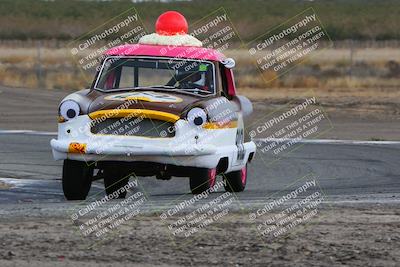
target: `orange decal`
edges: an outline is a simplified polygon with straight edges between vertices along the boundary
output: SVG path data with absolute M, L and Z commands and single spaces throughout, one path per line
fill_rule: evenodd
M 82 154 L 86 153 L 86 144 L 77 143 L 75 142 L 76 143 L 71 143 L 69 144 L 68 153 L 82 153 Z

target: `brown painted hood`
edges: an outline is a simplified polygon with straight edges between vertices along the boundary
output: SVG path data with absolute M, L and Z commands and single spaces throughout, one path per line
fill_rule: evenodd
M 133 91 L 127 91 L 108 93 L 99 92 L 94 90 L 88 96 L 92 101 L 88 109 L 89 114 L 96 111 L 103 110 L 107 110 L 119 108 L 122 109 L 148 109 L 166 112 L 181 116 L 184 111 L 199 102 L 209 99 L 209 98 L 181 93 L 158 91 L 143 91 L 139 90 Z

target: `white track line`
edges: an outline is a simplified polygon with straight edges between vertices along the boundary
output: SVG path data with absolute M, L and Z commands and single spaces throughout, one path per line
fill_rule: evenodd
M 400 141 L 373 141 L 351 140 L 346 140 L 324 139 L 300 139 L 302 140 L 297 140 L 293 143 L 316 144 L 334 144 L 355 145 L 400 145 Z M 0 130 L 0 135 L 20 134 L 29 135 L 57 136 L 57 132 L 36 131 L 30 130 Z M 258 138 L 253 141 L 259 142 L 263 142 L 270 143 L 275 142 L 279 143 L 288 142 L 294 139 L 292 139 L 266 138 Z
M 39 135 L 52 136 L 56 136 L 57 134 L 57 132 L 48 132 L 42 131 L 24 130 L 0 130 L 0 135 L 20 134 L 29 135 Z
M 299 140 L 295 140 L 294 143 L 316 144 L 336 144 L 355 145 L 400 145 L 400 141 L 373 141 L 351 140 L 344 140 L 324 139 L 303 139 Z M 268 139 L 266 138 L 260 139 L 262 138 L 258 139 L 254 139 L 254 141 L 270 143 L 275 142 L 279 143 L 288 142 L 294 139 L 286 139 L 272 138 Z

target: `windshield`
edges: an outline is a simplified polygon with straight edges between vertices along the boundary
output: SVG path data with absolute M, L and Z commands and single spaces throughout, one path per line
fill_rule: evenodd
M 109 57 L 104 62 L 96 83 L 95 88 L 100 90 L 107 91 L 127 89 L 154 88 L 159 88 L 167 90 L 176 90 L 199 94 L 207 95 L 215 93 L 214 73 L 214 66 L 211 62 L 205 61 L 183 59 L 161 58 L 142 58 L 138 57 L 132 58 Z

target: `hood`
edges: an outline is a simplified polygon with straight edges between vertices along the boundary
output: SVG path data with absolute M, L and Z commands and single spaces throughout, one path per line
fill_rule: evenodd
M 102 110 L 119 109 L 145 109 L 166 112 L 179 116 L 181 116 L 183 112 L 195 104 L 204 100 L 209 99 L 204 97 L 173 92 L 155 91 L 143 91 L 139 90 L 137 91 L 121 92 L 107 93 L 97 92 L 91 95 L 93 99 L 92 102 L 88 108 L 88 113 L 90 113 Z

